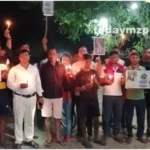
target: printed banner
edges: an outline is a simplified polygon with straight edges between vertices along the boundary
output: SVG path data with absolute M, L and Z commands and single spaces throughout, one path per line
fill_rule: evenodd
M 140 70 L 127 70 L 126 73 L 126 81 L 125 88 L 128 89 L 150 89 L 150 71 Z

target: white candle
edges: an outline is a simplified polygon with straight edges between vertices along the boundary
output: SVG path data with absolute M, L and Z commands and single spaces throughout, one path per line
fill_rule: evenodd
M 91 83 L 93 83 L 93 78 L 94 80 L 95 75 L 91 75 Z

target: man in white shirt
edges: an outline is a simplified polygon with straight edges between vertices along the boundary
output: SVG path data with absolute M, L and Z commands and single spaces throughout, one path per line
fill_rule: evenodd
M 102 145 L 106 145 L 107 143 L 107 139 L 110 133 L 110 124 L 111 116 L 113 113 L 113 128 L 114 140 L 115 140 L 120 143 L 124 142 L 123 141 L 122 137 L 118 134 L 120 134 L 120 127 L 124 101 L 123 100 L 123 96 L 121 86 L 123 80 L 122 75 L 123 77 L 124 70 L 123 66 L 117 63 L 119 58 L 119 54 L 115 51 L 111 51 L 109 55 L 109 63 L 105 65 L 104 72 L 106 73 L 104 78 L 104 82 L 109 80 L 109 84 L 107 84 L 104 86 L 103 107 L 103 129 L 104 135 L 101 142 Z
M 21 145 L 24 139 L 23 138 L 23 120 L 24 122 L 24 131 L 26 144 L 33 147 L 34 148 L 39 148 L 39 146 L 34 140 L 33 142 L 34 130 L 34 119 L 36 107 L 36 99 L 37 101 L 36 93 L 38 96 L 38 103 L 41 107 L 43 103 L 42 93 L 43 91 L 41 86 L 41 82 L 38 70 L 35 66 L 29 64 L 30 56 L 29 51 L 25 49 L 19 52 L 19 57 L 20 63 L 12 68 L 10 71 L 8 75 L 7 86 L 12 90 L 14 94 L 13 101 L 14 114 L 15 128 L 15 136 L 16 140 L 15 143 L 14 148 L 19 149 L 21 148 Z

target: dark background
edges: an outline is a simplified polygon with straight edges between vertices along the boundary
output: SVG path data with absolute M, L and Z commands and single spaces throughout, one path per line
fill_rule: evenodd
M 42 46 L 41 41 L 44 35 L 45 29 L 45 17 L 43 16 L 42 9 L 42 4 L 41 2 L 37 2 L 37 4 L 32 6 L 30 2 L 0 2 L 0 41 L 2 41 L 4 47 L 5 43 L 5 40 L 3 36 L 4 30 L 5 30 L 7 26 L 6 26 L 5 22 L 7 19 L 11 20 L 13 24 L 10 27 L 11 34 L 12 36 L 13 50 L 16 50 L 21 43 L 24 42 L 29 42 L 29 44 L 31 48 L 31 53 L 37 56 L 41 54 L 42 50 Z M 87 47 L 89 51 L 93 50 L 93 44 L 92 39 L 90 36 L 84 35 L 81 37 L 81 40 L 74 43 L 70 40 L 68 40 L 66 36 L 60 34 L 58 30 L 58 24 L 54 23 L 54 17 L 48 17 L 48 46 L 51 47 L 53 46 L 57 48 L 61 56 L 63 52 L 68 52 L 72 54 L 72 53 L 76 52 L 79 46 L 83 45 L 87 46 Z

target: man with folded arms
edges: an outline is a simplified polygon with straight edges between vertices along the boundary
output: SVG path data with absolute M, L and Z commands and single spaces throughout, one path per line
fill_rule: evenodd
M 29 64 L 30 56 L 29 51 L 25 49 L 21 51 L 20 51 L 18 56 L 20 61 L 20 63 L 12 68 L 9 73 L 8 75 L 7 86 L 12 90 L 14 94 L 13 101 L 14 114 L 15 128 L 15 141 L 14 148 L 19 149 L 21 148 L 21 145 L 23 141 L 23 120 L 24 122 L 24 131 L 26 144 L 33 147 L 34 148 L 39 148 L 39 146 L 34 140 L 33 142 L 34 130 L 34 119 L 37 99 L 36 94 L 38 95 L 38 103 L 41 104 L 43 103 L 42 94 L 43 91 L 41 86 L 41 82 L 38 70 L 34 65 Z

